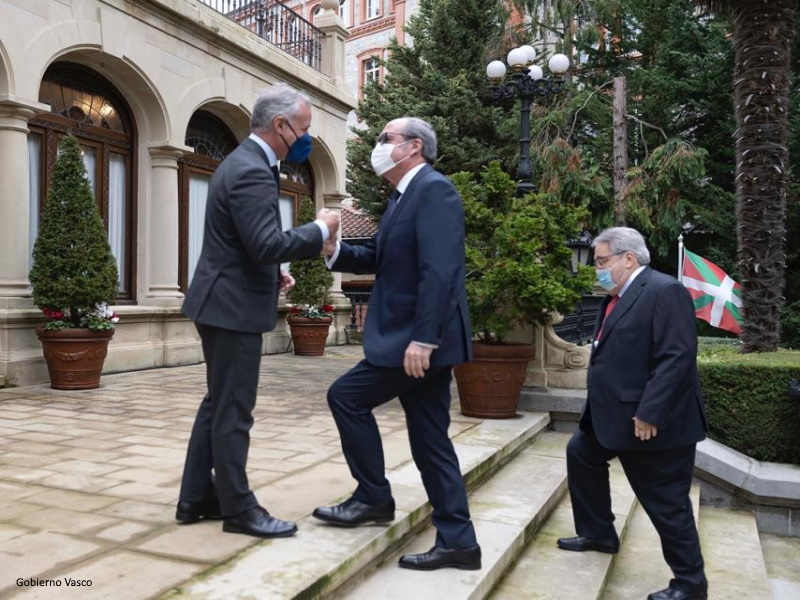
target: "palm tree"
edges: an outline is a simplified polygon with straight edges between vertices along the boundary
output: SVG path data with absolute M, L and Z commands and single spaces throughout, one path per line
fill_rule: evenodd
M 780 336 L 780 312 L 785 281 L 785 230 L 788 158 L 788 119 L 791 70 L 790 58 L 797 17 L 797 0 L 695 0 L 696 4 L 731 16 L 733 23 L 733 41 L 735 53 L 734 88 L 734 106 L 737 123 L 735 135 L 738 263 L 740 280 L 744 289 L 743 352 L 771 352 L 777 349 Z

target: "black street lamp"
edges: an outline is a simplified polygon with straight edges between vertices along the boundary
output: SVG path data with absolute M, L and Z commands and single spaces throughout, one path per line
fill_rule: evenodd
M 535 49 L 527 44 L 510 50 L 507 56 L 507 60 L 511 75 L 506 79 L 507 66 L 501 61 L 496 60 L 489 63 L 486 69 L 486 73 L 491 82 L 492 101 L 519 97 L 521 101 L 520 112 L 520 158 L 517 173 L 517 192 L 519 196 L 536 191 L 536 186 L 533 182 L 533 171 L 530 156 L 530 114 L 531 102 L 536 98 L 542 98 L 560 93 L 564 88 L 566 82 L 564 76 L 569 67 L 569 58 L 563 54 L 554 54 L 547 65 L 553 76 L 545 79 L 542 70 L 538 65 L 533 65 L 536 55 Z
M 566 244 L 572 251 L 573 255 L 571 261 L 571 271 L 573 275 L 578 274 L 578 265 L 588 265 L 592 250 L 591 244 L 593 238 L 589 232 L 584 231 L 575 238 L 571 238 L 567 240 Z

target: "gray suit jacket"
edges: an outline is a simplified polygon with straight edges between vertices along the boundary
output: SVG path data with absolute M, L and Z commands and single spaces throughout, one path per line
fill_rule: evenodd
M 254 141 L 247 139 L 221 163 L 211 180 L 208 194 L 202 251 L 183 305 L 183 312 L 196 323 L 236 331 L 259 333 L 273 329 L 276 323 L 280 263 L 314 256 L 321 251 L 322 237 L 319 227 L 314 222 L 282 232 L 278 196 L 279 190 L 263 150 Z

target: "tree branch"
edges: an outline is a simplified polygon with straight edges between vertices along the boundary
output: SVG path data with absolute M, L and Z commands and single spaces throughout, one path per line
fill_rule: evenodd
M 566 139 L 571 139 L 576 125 L 578 115 L 586 106 L 593 96 L 605 87 L 613 84 L 613 80 L 606 82 L 594 89 L 581 106 L 574 112 L 572 122 L 569 133 Z
M 665 132 L 662 128 L 651 124 L 633 115 L 626 113 L 624 117 L 634 121 L 640 124 L 640 126 L 643 125 L 647 126 L 660 132 L 664 138 L 666 142 L 669 138 Z

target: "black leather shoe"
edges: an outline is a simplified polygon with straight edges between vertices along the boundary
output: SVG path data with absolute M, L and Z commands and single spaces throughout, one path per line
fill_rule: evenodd
M 571 551 L 581 552 L 586 551 L 595 551 L 612 554 L 616 554 L 619 549 L 619 542 L 614 540 L 596 540 L 580 536 L 561 538 L 556 541 L 559 548 Z
M 677 587 L 671 582 L 669 587 L 665 589 L 648 595 L 648 600 L 707 600 L 708 596 L 707 585 L 693 588 L 694 589 L 682 589 Z
M 177 505 L 175 518 L 181 524 L 190 524 L 198 522 L 201 520 L 219 520 L 223 518 L 218 499 L 214 499 L 198 502 L 191 502 L 179 501 Z
M 281 520 L 271 516 L 267 510 L 262 507 L 258 506 L 233 517 L 225 518 L 222 528 L 224 532 L 244 534 L 262 538 L 269 538 L 288 537 L 293 535 L 298 531 L 295 523 Z
M 373 505 L 365 504 L 351 497 L 343 503 L 333 506 L 316 508 L 312 514 L 315 518 L 339 526 L 350 527 L 372 522 L 379 523 L 391 522 L 395 516 L 395 504 L 393 500 L 385 504 Z
M 404 555 L 399 560 L 399 567 L 418 570 L 434 570 L 442 568 L 453 568 L 465 570 L 481 570 L 481 550 L 479 545 L 465 549 L 447 549 L 435 546 L 425 553 Z

